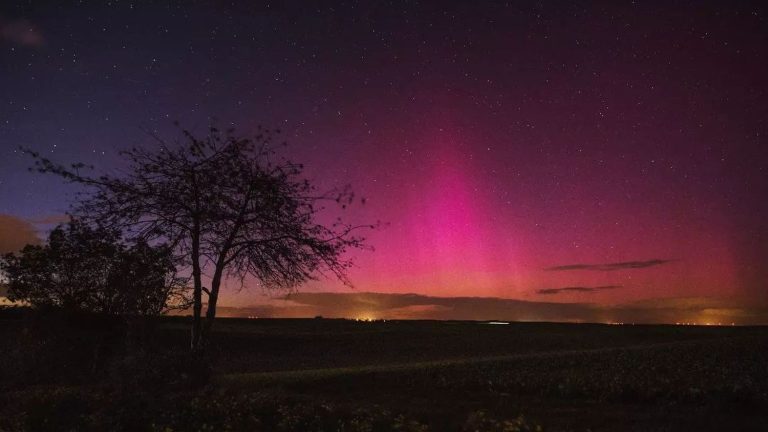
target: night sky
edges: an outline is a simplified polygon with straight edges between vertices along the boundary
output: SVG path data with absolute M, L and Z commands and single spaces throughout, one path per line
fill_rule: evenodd
M 200 132 L 213 121 L 249 134 L 259 125 L 281 128 L 291 157 L 307 164 L 309 176 L 324 187 L 350 183 L 368 202 L 345 212 L 345 218 L 358 222 L 383 221 L 385 226 L 368 236 L 376 251 L 355 253 L 358 267 L 351 272 L 354 292 L 331 281 L 311 282 L 304 291 L 409 294 L 431 297 L 489 297 L 527 301 L 549 311 L 548 319 L 590 319 L 561 315 L 549 303 L 575 303 L 600 308 L 663 304 L 681 311 L 693 304 L 731 321 L 751 307 L 768 308 L 768 199 L 768 8 L 763 2 L 386 2 L 290 3 L 168 2 L 7 2 L 0 9 L 0 249 L 12 250 L 60 221 L 77 189 L 27 171 L 31 160 L 16 150 L 20 145 L 42 151 L 57 161 L 93 163 L 98 171 L 120 173 L 118 150 L 135 145 L 153 145 L 147 130 L 171 139 L 179 135 L 172 122 Z M 421 301 L 396 305 L 401 317 L 423 317 L 423 311 L 439 311 L 447 319 L 456 306 Z M 258 289 L 236 292 L 234 283 L 221 302 L 233 308 L 265 302 Z M 382 298 L 370 296 L 360 301 L 377 307 Z

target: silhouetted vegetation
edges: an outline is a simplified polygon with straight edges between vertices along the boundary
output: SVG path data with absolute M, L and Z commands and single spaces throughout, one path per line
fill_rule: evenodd
M 134 148 L 121 153 L 130 166 L 125 176 L 90 176 L 82 174 L 84 164 L 58 165 L 32 151 L 39 172 L 56 174 L 68 181 L 87 186 L 93 193 L 75 205 L 75 213 L 85 221 L 121 231 L 130 236 L 148 241 L 159 239 L 168 242 L 191 270 L 193 283 L 192 306 L 193 311 L 192 348 L 199 351 L 205 344 L 214 321 L 222 281 L 227 277 L 243 280 L 249 276 L 266 289 L 290 290 L 319 273 L 328 273 L 347 283 L 345 272 L 351 263 L 342 256 L 347 249 L 364 247 L 363 238 L 353 234 L 362 226 L 349 225 L 338 219 L 330 224 L 319 224 L 315 219 L 326 201 L 345 207 L 353 202 L 354 196 L 348 188 L 321 193 L 302 175 L 304 167 L 276 156 L 274 149 L 276 132 L 262 128 L 253 138 L 238 137 L 230 130 L 224 132 L 212 127 L 206 136 L 199 138 L 187 131 L 183 131 L 183 143 L 171 146 L 158 138 L 154 150 Z M 203 286 L 203 268 L 211 269 L 209 287 Z M 207 306 L 204 322 L 201 315 L 204 302 Z
M 94 228 L 79 221 L 73 220 L 52 230 L 45 245 L 28 245 L 19 252 L 6 254 L 0 261 L 0 268 L 7 279 L 7 295 L 10 300 L 23 302 L 42 309 L 60 308 L 70 312 L 86 312 L 110 315 L 158 315 L 169 309 L 187 308 L 186 280 L 177 275 L 172 249 L 164 245 L 152 246 L 140 239 L 132 244 L 123 243 L 119 231 L 102 227 Z

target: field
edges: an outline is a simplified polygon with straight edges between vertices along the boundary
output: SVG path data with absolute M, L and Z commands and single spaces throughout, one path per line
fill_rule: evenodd
M 91 378 L 52 383 L 50 379 L 6 389 L 0 410 L 0 428 L 52 430 L 117 429 L 181 430 L 454 431 L 583 431 L 764 430 L 768 422 L 768 331 L 757 327 L 650 326 L 528 323 L 501 325 L 473 322 L 441 322 L 419 321 L 367 322 L 321 319 L 297 320 L 255 320 L 223 319 L 218 323 L 210 355 L 211 374 L 209 382 L 193 390 L 178 384 L 195 371 L 170 379 L 168 353 L 183 352 L 188 332 L 185 318 L 167 318 L 151 331 L 153 343 L 161 349 L 136 360 L 132 354 L 114 354 L 106 373 L 92 373 Z M 5 320 L 5 340 L 20 346 L 24 343 L 7 332 L 18 320 Z M 170 369 L 191 370 L 180 364 Z

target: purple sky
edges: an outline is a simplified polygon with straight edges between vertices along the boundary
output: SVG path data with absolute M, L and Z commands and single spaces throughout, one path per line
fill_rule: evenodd
M 40 150 L 60 161 L 82 160 L 110 173 L 121 169 L 117 150 L 134 145 L 151 145 L 146 129 L 174 138 L 173 119 L 193 130 L 202 130 L 214 118 L 247 134 L 260 124 L 283 129 L 292 157 L 306 163 L 311 177 L 324 186 L 349 183 L 369 201 L 345 216 L 360 221 L 380 220 L 388 224 L 369 238 L 376 251 L 360 253 L 351 276 L 357 290 L 448 297 L 494 297 L 540 302 L 577 302 L 604 306 L 669 298 L 708 299 L 722 305 L 767 305 L 768 115 L 768 10 L 762 2 L 498 2 L 479 6 L 471 2 L 345 2 L 329 8 L 307 3 L 229 6 L 213 2 L 87 5 L 0 5 L 0 215 L 0 247 L 11 250 L 26 228 L 44 232 L 66 209 L 75 191 L 56 180 L 27 172 L 29 161 L 15 150 L 20 145 Z M 263 302 L 258 290 L 246 290 L 221 300 L 233 307 Z M 337 284 L 324 280 L 305 287 L 311 291 L 345 291 Z

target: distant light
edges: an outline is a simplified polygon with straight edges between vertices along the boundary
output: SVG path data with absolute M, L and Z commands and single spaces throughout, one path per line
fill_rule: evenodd
M 510 324 L 509 322 L 495 321 L 490 321 L 485 323 L 485 324 L 494 325 L 506 325 Z

